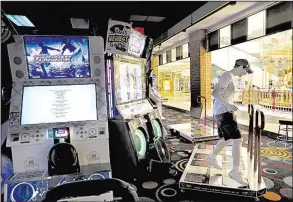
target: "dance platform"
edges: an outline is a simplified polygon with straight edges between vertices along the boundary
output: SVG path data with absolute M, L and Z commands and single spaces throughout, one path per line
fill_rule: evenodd
M 241 149 L 241 160 L 240 169 L 244 174 L 248 180 L 248 186 L 244 186 L 229 177 L 228 174 L 231 170 L 233 165 L 232 152 L 232 146 L 229 145 L 224 148 L 216 158 L 219 164 L 224 169 L 218 170 L 208 166 L 204 161 L 211 153 L 215 147 L 214 145 L 200 144 L 196 144 L 185 169 L 180 180 L 179 185 L 182 190 L 193 190 L 225 194 L 242 196 L 247 197 L 251 197 L 257 199 L 266 193 L 266 186 L 264 182 L 263 178 L 261 178 L 261 183 L 257 183 L 257 173 L 253 169 L 253 164 L 247 162 L 247 148 L 243 147 Z M 251 166 L 245 166 L 249 164 Z

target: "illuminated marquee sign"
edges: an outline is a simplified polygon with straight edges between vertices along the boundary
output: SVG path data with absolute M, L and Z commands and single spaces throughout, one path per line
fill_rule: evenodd
M 128 53 L 131 55 L 133 55 L 139 57 L 141 56 L 145 47 L 146 40 L 146 36 L 141 34 L 141 33 L 134 30 L 132 30 L 129 41 Z
M 129 39 L 131 33 L 131 29 L 132 29 L 130 24 L 118 21 L 109 20 L 107 36 L 106 45 L 106 52 L 115 54 L 128 55 L 128 51 Z

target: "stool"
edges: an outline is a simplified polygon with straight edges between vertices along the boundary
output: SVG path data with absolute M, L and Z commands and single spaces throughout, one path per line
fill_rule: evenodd
M 289 137 L 289 131 L 292 131 L 292 127 L 293 123 L 292 121 L 280 120 L 279 121 L 279 127 L 278 136 L 276 142 L 279 141 L 285 142 L 288 143 L 290 143 L 288 142 L 292 143 L 292 137 Z M 280 135 L 280 131 L 285 131 L 286 133 L 285 137 L 284 135 Z

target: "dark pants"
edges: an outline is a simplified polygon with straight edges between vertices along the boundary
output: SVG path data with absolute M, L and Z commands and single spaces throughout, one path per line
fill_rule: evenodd
M 231 112 L 225 112 L 227 113 L 220 114 L 215 116 L 217 122 L 218 130 L 218 134 L 220 138 L 224 138 L 226 141 L 230 139 L 238 139 L 242 138 L 237 121 L 235 114 Z

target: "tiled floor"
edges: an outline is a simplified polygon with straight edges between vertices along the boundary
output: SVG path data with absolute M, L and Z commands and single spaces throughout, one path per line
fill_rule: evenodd
M 262 176 L 267 188 L 267 193 L 261 199 L 261 201 L 288 201 L 293 199 L 292 194 L 293 191 L 292 186 L 292 144 L 286 144 L 281 142 L 277 142 L 269 137 L 262 136 L 261 152 L 262 160 Z M 248 201 L 244 198 L 234 197 L 216 194 L 206 194 L 203 192 L 194 191 L 188 194 L 180 193 L 177 182 L 174 184 L 164 184 L 156 189 L 156 199 L 163 201 L 170 201 L 168 200 L 177 201 L 187 200 L 194 201 L 213 201 L 215 196 L 219 201 Z M 179 173 L 173 178 L 179 181 L 179 180 L 187 164 L 192 151 L 195 144 L 187 143 L 182 137 L 177 136 L 168 139 L 167 142 L 169 148 L 172 155 L 171 159 L 174 161 L 174 169 L 173 173 Z M 163 116 L 167 119 L 163 120 L 164 125 L 172 126 L 176 126 L 183 131 L 191 132 L 190 125 L 198 123 L 186 113 L 179 112 L 171 109 L 163 108 Z M 245 130 L 241 130 L 243 137 L 243 147 L 247 147 L 247 142 L 248 132 Z M 173 191 L 175 194 L 170 197 L 165 193 L 166 190 Z M 214 145 L 218 142 L 216 141 L 211 141 L 205 144 Z M 212 127 L 212 121 L 208 121 L 208 125 Z M 184 124 L 189 124 L 190 127 L 184 128 Z
M 226 195 L 222 194 L 215 194 L 207 192 L 191 191 L 186 191 L 182 193 L 178 184 L 183 172 L 185 169 L 195 144 L 188 143 L 181 137 L 175 136 L 171 136 L 167 138 L 166 142 L 171 154 L 171 159 L 174 164 L 174 166 L 169 170 L 170 176 L 163 180 L 153 179 L 147 182 L 142 182 L 142 184 L 136 184 L 139 196 L 147 197 L 148 201 L 151 199 L 158 201 L 187 201 L 191 202 L 210 201 L 253 201 L 253 199 L 248 199 L 244 197 Z M 286 145 L 283 143 L 275 143 L 275 141 L 267 137 L 263 136 L 262 139 L 261 149 L 262 169 L 262 176 L 267 188 L 267 193 L 259 199 L 262 201 L 289 201 L 293 199 L 292 194 L 292 145 Z M 247 147 L 247 131 L 242 130 L 243 138 L 243 147 Z M 218 141 L 210 141 L 204 145 L 210 146 L 215 145 Z M 182 116 L 184 122 L 191 122 L 186 117 Z M 177 124 L 181 121 L 177 119 Z M 176 123 L 173 119 L 172 123 Z M 163 111 L 166 115 L 166 110 Z

